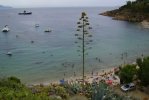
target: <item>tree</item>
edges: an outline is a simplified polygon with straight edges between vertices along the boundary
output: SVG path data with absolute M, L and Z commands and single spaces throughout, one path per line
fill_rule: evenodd
M 121 82 L 124 83 L 128 83 L 133 81 L 134 75 L 138 74 L 137 73 L 136 65 L 125 65 L 120 71 L 119 75 L 120 77 Z
M 76 38 L 77 36 L 78 41 L 74 42 L 78 44 L 79 43 L 81 44 L 78 45 L 79 49 L 77 51 L 81 54 L 78 56 L 82 56 L 82 68 L 83 68 L 82 73 L 83 77 L 82 75 L 83 82 L 84 84 L 84 75 L 85 71 L 84 73 L 85 59 L 85 55 L 89 54 L 86 52 L 89 48 L 90 49 L 92 48 L 88 46 L 92 41 L 90 38 L 93 36 L 88 32 L 90 28 L 91 29 L 93 28 L 88 26 L 90 25 L 90 24 L 88 20 L 87 14 L 84 12 L 82 12 L 81 17 L 79 20 L 79 22 L 77 22 L 78 26 L 77 28 L 78 34 L 75 34 Z
M 127 1 L 127 7 L 131 7 L 132 3 L 131 1 Z
M 137 63 L 139 67 L 138 76 L 141 81 L 142 85 L 146 86 L 149 85 L 149 57 L 145 58 L 144 58 L 141 63 L 140 59 L 139 62 L 137 59 Z
M 146 0 L 137 0 L 135 1 L 140 2 L 141 2 Z

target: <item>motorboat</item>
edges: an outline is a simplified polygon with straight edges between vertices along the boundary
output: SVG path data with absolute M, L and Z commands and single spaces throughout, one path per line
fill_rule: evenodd
M 52 32 L 52 30 L 51 29 L 47 29 L 43 32 Z
M 17 14 L 22 15 L 31 15 L 32 13 L 33 12 L 28 12 L 24 10 L 25 11 Z
M 12 52 L 7 52 L 6 55 L 11 56 L 12 56 Z
M 8 25 L 4 25 L 6 26 L 2 29 L 2 32 L 9 32 L 10 28 L 9 30 Z
M 39 24 L 35 24 L 35 27 L 39 27 Z

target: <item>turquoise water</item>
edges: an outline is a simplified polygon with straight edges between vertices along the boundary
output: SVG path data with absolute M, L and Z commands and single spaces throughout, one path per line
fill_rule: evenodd
M 77 50 L 78 49 L 74 42 L 77 40 L 74 35 L 76 32 L 77 22 L 79 18 L 82 11 L 87 11 L 88 15 L 91 25 L 94 28 L 90 31 L 93 35 L 92 49 L 88 51 L 89 55 L 86 58 L 86 62 L 85 73 L 91 73 L 92 70 L 95 71 L 106 68 L 117 66 L 124 63 L 124 61 L 128 63 L 135 61 L 135 59 L 143 54 L 145 56 L 149 55 L 149 29 L 144 29 L 137 23 L 133 23 L 122 21 L 113 20 L 109 17 L 101 16 L 97 14 L 107 10 L 114 9 L 112 8 L 36 8 L 32 9 L 26 9 L 33 12 L 33 14 L 28 16 L 21 16 L 16 13 L 21 12 L 25 9 L 0 9 L 0 29 L 2 29 L 4 25 L 9 25 L 10 29 L 10 33 L 4 33 L 0 32 L 0 76 L 17 76 L 25 83 L 48 82 L 66 77 L 72 77 L 74 72 L 79 76 L 82 70 L 81 65 L 81 59 L 78 55 Z M 51 33 L 44 33 L 44 30 L 49 27 L 53 30 Z M 14 55 L 11 57 L 7 56 L 6 53 L 10 50 Z M 127 52 L 127 57 L 124 57 L 124 59 L 121 59 L 121 54 Z M 35 24 L 40 24 L 39 28 L 34 27 Z M 95 59 L 96 57 L 100 58 L 101 62 L 100 62 Z M 61 63 L 67 63 L 65 67 Z M 35 43 L 31 43 L 32 40 Z M 18 37 L 15 36 L 18 35 Z

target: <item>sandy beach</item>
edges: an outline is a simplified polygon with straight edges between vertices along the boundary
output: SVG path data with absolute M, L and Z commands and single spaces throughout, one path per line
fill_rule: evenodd
M 103 81 L 108 84 L 111 85 L 115 85 L 113 86 L 120 84 L 120 80 L 119 77 L 114 74 L 115 71 L 119 70 L 118 67 L 112 67 L 114 68 L 110 68 L 102 69 L 100 70 L 95 73 L 94 72 L 90 74 L 85 74 L 85 83 L 90 83 L 90 84 L 94 82 L 98 82 L 97 83 L 101 81 Z M 61 79 L 61 81 L 65 82 L 69 84 L 80 83 L 82 82 L 82 76 L 75 76 L 77 77 L 72 77 Z M 30 85 L 42 85 L 40 84 L 47 86 L 45 85 L 54 84 L 61 84 L 60 80 L 55 81 L 47 82 L 43 82 L 32 84 Z

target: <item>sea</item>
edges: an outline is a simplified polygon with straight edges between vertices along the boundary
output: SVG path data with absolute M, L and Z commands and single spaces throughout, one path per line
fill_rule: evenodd
M 76 8 L 70 7 L 61 7 L 57 8 L 18 8 L 4 9 L 0 9 L 0 29 L 2 30 L 5 25 L 9 26 L 10 30 L 7 34 L 0 31 L 0 77 L 4 77 L 15 76 L 19 78 L 24 83 L 36 83 L 51 82 L 65 78 L 78 76 L 82 76 L 82 58 L 81 54 L 76 51 L 80 50 L 81 42 L 76 43 L 74 42 L 78 41 L 76 35 L 77 23 L 78 22 L 82 12 L 86 12 L 89 19 L 90 25 L 92 28 L 89 32 L 93 37 L 89 38 L 94 41 L 89 45 L 92 49 L 85 50 L 88 55 L 85 55 L 85 74 L 90 74 L 93 72 L 95 73 L 100 70 L 116 67 L 124 64 L 129 63 L 135 62 L 135 59 L 139 57 L 144 57 L 149 55 L 149 29 L 144 29 L 139 23 L 135 23 L 124 21 L 114 20 L 110 17 L 103 16 L 98 14 L 105 11 L 114 9 L 116 8 L 100 7 L 80 7 Z M 32 15 L 18 15 L 19 12 L 23 12 L 24 10 L 32 12 Z M 47 29 L 51 29 L 53 31 L 48 33 L 43 32 Z M 12 57 L 7 55 L 8 51 L 12 53 Z M 39 24 L 39 27 L 35 27 L 35 24 Z

